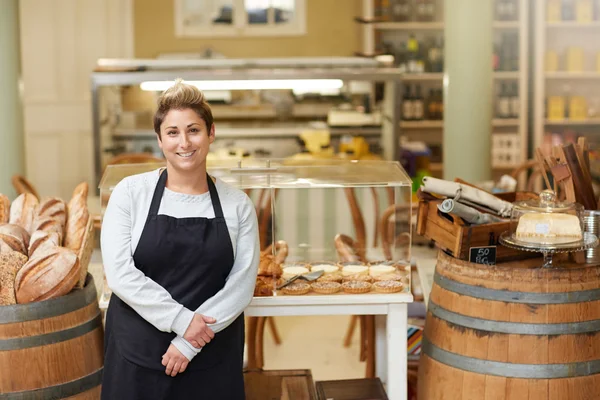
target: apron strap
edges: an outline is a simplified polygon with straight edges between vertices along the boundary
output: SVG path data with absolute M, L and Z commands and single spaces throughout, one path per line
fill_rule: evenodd
M 148 217 L 158 215 L 159 208 L 166 184 L 167 178 L 167 169 L 165 168 L 162 172 L 155 188 L 151 204 L 149 212 Z
M 213 182 L 211 177 L 210 177 L 207 172 L 207 180 L 212 204 L 216 219 L 217 218 L 224 218 L 224 216 L 219 197 L 215 184 Z
M 154 216 L 158 215 L 159 208 L 166 184 L 167 178 L 167 170 L 165 169 L 161 174 L 155 188 L 149 212 L 148 216 Z M 217 218 L 224 218 L 224 216 L 220 201 L 216 187 L 213 182 L 211 177 L 207 174 L 207 181 L 211 200 L 216 219 Z

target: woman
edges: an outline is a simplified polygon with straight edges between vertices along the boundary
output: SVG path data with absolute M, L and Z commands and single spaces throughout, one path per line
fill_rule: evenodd
M 114 189 L 104 216 L 101 237 L 102 254 L 107 281 L 113 293 L 107 312 L 105 339 L 105 359 L 102 399 L 244 399 L 242 366 L 244 337 L 243 311 L 252 299 L 259 258 L 259 241 L 257 220 L 253 204 L 243 192 L 207 175 L 206 158 L 215 135 L 212 113 L 202 93 L 196 88 L 178 81 L 161 95 L 153 123 L 158 142 L 167 162 L 167 168 L 124 178 Z

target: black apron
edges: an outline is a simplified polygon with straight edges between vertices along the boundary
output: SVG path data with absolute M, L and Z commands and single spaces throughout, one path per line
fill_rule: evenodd
M 184 372 L 172 377 L 165 374 L 162 358 L 176 334 L 162 332 L 145 320 L 113 293 L 107 312 L 105 335 L 105 361 L 102 391 L 102 399 L 218 399 L 231 400 L 244 399 L 243 371 L 244 320 L 243 313 L 229 326 L 214 337 L 190 363 Z M 136 267 L 148 277 L 166 289 L 176 301 L 193 311 L 223 288 L 234 262 L 233 248 L 217 191 L 211 178 L 207 175 L 210 196 L 215 215 L 214 219 L 196 217 L 179 219 L 158 213 L 167 178 L 167 171 L 163 170 L 157 183 L 146 222 L 133 258 Z

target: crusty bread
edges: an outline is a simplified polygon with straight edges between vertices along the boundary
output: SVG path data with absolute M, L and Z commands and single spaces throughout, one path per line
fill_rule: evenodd
M 27 257 L 18 252 L 12 251 L 4 252 L 0 251 L 0 306 L 16 304 L 15 285 L 15 277 L 18 272 L 27 261 Z
M 0 224 L 8 223 L 10 218 L 10 202 L 9 198 L 5 195 L 0 193 Z
M 64 227 L 66 225 L 67 215 L 67 207 L 65 203 L 62 199 L 54 197 L 42 199 L 36 210 L 36 219 L 40 219 L 45 217 L 59 220 Z
M 49 217 L 40 217 L 40 219 L 36 219 L 33 225 L 32 231 L 34 232 L 39 231 L 43 231 L 55 233 L 59 236 L 59 241 L 58 245 L 61 245 L 64 235 L 64 226 L 60 220 Z
M 89 212 L 87 207 L 88 183 L 82 183 L 75 188 L 73 195 L 67 206 L 68 212 L 67 222 L 63 246 L 77 252 L 80 250 L 84 239 L 86 226 L 89 218 Z
M 55 232 L 49 232 L 40 230 L 36 231 L 31 235 L 29 247 L 28 251 L 29 257 L 32 257 L 35 252 L 40 251 L 49 247 L 60 247 L 60 239 L 59 235 Z
M 10 216 L 9 220 L 10 224 L 14 224 L 19 225 L 29 232 L 32 232 L 32 227 L 36 209 L 39 203 L 38 199 L 32 193 L 23 193 L 15 199 L 10 208 Z
M 38 252 L 20 269 L 16 276 L 15 282 L 16 298 L 19 304 L 45 300 L 61 296 L 70 292 L 78 281 L 80 265 L 78 258 L 74 252 L 68 249 L 60 247 L 46 249 Z
M 20 253 L 26 256 L 28 255 L 28 249 L 30 237 L 28 232 L 21 226 L 13 224 L 2 224 L 0 227 L 0 251 L 6 252 L 9 249 Z
M 263 253 L 260 257 L 259 269 L 258 270 L 258 275 L 261 276 L 280 277 L 283 273 L 281 265 L 277 263 L 272 255 L 266 255 Z

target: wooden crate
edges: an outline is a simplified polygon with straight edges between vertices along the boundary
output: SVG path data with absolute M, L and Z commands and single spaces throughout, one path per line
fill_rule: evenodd
M 246 400 L 317 400 L 317 397 L 311 372 L 310 370 L 273 370 L 269 371 L 261 370 L 248 370 L 244 372 L 244 377 Z
M 320 381 L 316 383 L 316 387 L 318 400 L 326 400 L 330 399 L 339 400 L 388 400 L 388 397 L 379 378 L 368 378 L 366 379 L 336 380 L 332 381 Z
M 418 210 L 417 234 L 424 236 L 435 242 L 437 246 L 456 258 L 468 261 L 470 248 L 497 245 L 496 258 L 497 262 L 530 258 L 540 256 L 536 253 L 519 251 L 499 245 L 498 241 L 501 234 L 510 229 L 510 222 L 504 222 L 469 226 L 465 221 L 458 217 L 440 212 L 437 206 L 444 200 L 420 200 Z M 506 193 L 496 196 L 511 202 L 536 198 L 537 194 L 526 192 L 519 192 L 515 193 Z

